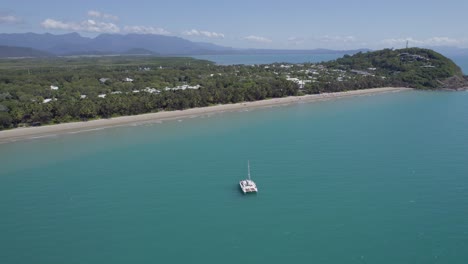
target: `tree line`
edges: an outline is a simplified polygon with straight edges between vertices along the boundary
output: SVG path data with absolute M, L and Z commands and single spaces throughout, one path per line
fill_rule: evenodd
M 240 65 L 220 66 L 207 61 L 187 58 L 135 57 L 59 58 L 45 59 L 0 60 L 0 130 L 22 126 L 41 125 L 162 111 L 202 107 L 218 104 L 224 104 L 300 95 L 324 93 L 388 86 L 403 86 L 421 89 L 434 89 L 440 86 L 441 81 L 452 76 L 461 76 L 461 69 L 450 60 L 431 50 L 413 48 L 398 50 L 386 50 L 348 55 L 333 61 L 316 64 L 299 64 L 284 66 L 278 63 L 266 65 Z M 285 79 L 290 76 L 309 81 L 300 90 L 298 84 Z M 174 90 L 166 89 L 176 87 L 181 85 L 200 85 L 199 89 Z M 153 89 L 154 93 L 145 92 L 145 89 Z M 133 81 L 124 81 L 130 77 Z M 105 95 L 104 99 L 97 95 Z

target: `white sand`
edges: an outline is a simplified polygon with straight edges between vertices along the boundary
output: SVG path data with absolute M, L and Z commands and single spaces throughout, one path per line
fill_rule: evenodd
M 330 93 L 269 99 L 260 101 L 221 105 L 198 108 L 176 111 L 172 111 L 152 113 L 130 116 L 126 116 L 107 119 L 102 119 L 83 122 L 77 122 L 43 126 L 39 127 L 35 127 L 17 128 L 0 132 L 0 143 L 4 143 L 9 142 L 27 139 L 46 137 L 52 135 L 77 132 L 90 131 L 103 128 L 134 124 L 139 123 L 187 118 L 191 118 L 195 116 L 220 112 L 266 107 L 302 102 L 310 102 L 341 98 L 353 96 L 377 94 L 380 93 L 406 91 L 412 89 L 404 88 L 384 87 L 386 88 L 377 88 L 334 93 Z

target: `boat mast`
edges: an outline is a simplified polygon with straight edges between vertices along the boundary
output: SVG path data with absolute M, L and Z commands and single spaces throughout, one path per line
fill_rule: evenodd
M 250 164 L 248 159 L 248 179 L 251 180 L 250 173 Z

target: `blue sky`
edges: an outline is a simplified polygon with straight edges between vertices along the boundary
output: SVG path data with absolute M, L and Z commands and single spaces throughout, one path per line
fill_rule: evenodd
M 93 37 L 100 33 L 129 33 L 162 34 L 184 37 L 190 40 L 208 42 L 239 48 L 273 48 L 296 49 L 329 48 L 337 49 L 364 48 L 403 47 L 407 38 L 412 46 L 447 46 L 468 47 L 468 31 L 467 0 L 423 1 L 398 0 L 388 1 L 361 1 L 339 0 L 317 1 L 310 0 L 268 1 L 261 0 L 213 1 L 193 1 L 171 0 L 166 1 L 144 0 L 122 1 L 111 0 L 95 1 L 88 0 L 72 1 L 60 1 L 44 0 L 38 1 L 14 0 L 3 0 L 0 6 L 0 33 L 32 32 L 61 34 L 71 32 L 77 32 L 85 36 Z

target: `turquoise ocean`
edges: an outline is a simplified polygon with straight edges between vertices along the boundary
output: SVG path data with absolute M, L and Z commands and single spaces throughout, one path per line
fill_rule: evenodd
M 142 124 L 47 137 L 0 145 L 0 263 L 335 263 L 468 263 L 468 92 L 433 92 L 407 91 L 241 111 L 228 112 L 150 124 Z M 247 160 L 250 160 L 252 177 L 259 186 L 259 194 L 245 195 L 240 192 L 238 182 L 247 176 Z

